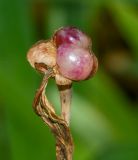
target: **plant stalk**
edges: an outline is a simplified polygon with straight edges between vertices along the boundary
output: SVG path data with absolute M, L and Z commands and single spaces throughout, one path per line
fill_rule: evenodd
M 41 117 L 41 118 L 44 122 L 46 124 L 49 126 L 56 139 L 56 159 L 59 160 L 72 160 L 73 151 L 74 145 L 73 147 L 73 142 L 72 137 L 70 131 L 69 125 L 70 109 L 71 91 L 71 86 L 68 86 L 66 89 L 66 86 L 63 87 L 59 87 L 61 96 L 63 96 L 64 97 L 66 102 L 64 104 L 62 101 L 64 101 L 65 100 L 61 98 L 61 100 L 62 108 L 62 112 L 61 117 L 56 114 L 55 111 L 54 107 L 51 105 L 47 98 L 45 94 L 45 90 L 48 82 L 48 79 L 53 76 L 53 71 L 50 69 L 48 69 L 44 76 L 44 77 L 39 88 L 36 93 L 33 104 L 33 107 L 37 115 Z M 69 113 L 63 114 L 68 110 Z M 66 104 L 68 109 L 63 108 L 65 107 Z M 65 91 L 64 88 L 64 87 L 65 87 Z M 63 88 L 63 92 L 62 90 Z M 68 96 L 69 94 L 69 98 Z
M 58 85 L 58 87 L 60 95 L 61 109 L 61 117 L 66 121 L 69 126 L 70 123 L 70 118 L 71 106 L 72 92 L 72 88 L 71 90 L 72 84 L 68 85 Z

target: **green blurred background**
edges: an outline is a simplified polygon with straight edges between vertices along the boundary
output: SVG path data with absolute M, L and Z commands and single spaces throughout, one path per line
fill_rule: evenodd
M 114 1 L 110 0 L 35 0 L 0 0 L 0 160 L 40 160 L 44 159 L 49 160 L 55 160 L 55 140 L 49 129 L 33 111 L 32 104 L 35 92 L 40 83 L 42 76 L 33 70 L 28 63 L 26 59 L 27 50 L 37 41 L 41 39 L 48 39 L 55 30 L 62 26 L 75 26 L 87 33 L 92 37 L 93 49 L 99 60 L 99 68 L 98 72 L 94 78 L 88 81 L 73 84 L 73 90 L 72 113 L 71 120 L 71 128 L 75 145 L 74 160 L 138 160 L 138 77 L 138 0 L 118 0 Z M 48 84 L 47 94 L 52 103 L 54 104 L 58 113 L 60 108 L 59 95 L 55 84 L 52 79 Z

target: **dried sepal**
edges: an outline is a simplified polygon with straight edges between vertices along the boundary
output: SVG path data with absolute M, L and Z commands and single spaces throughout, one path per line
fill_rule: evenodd
M 94 53 L 93 55 L 93 68 L 91 72 L 91 76 L 94 76 L 98 69 L 98 60 L 96 56 L 95 55 Z
M 73 81 L 69 79 L 64 77 L 60 74 L 56 74 L 55 76 L 56 84 L 59 85 L 70 85 L 72 82 Z
M 89 75 L 86 80 L 92 78 L 96 73 L 98 69 L 98 60 L 94 53 L 92 53 L 93 64 L 92 67 L 91 71 Z
M 31 47 L 27 54 L 27 59 L 33 68 L 36 68 L 36 63 L 37 65 L 38 67 L 38 64 L 41 64 L 41 68 L 43 69 L 49 67 L 49 68 L 53 68 L 56 64 L 56 48 L 51 40 L 47 41 L 43 40 L 44 41 L 40 41 L 36 43 L 36 44 Z M 39 70 L 39 68 L 36 69 Z M 40 72 L 42 72 L 41 69 Z

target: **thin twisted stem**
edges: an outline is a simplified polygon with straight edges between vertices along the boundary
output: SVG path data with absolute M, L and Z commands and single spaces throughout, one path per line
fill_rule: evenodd
M 56 115 L 55 111 L 53 107 L 48 100 L 45 94 L 45 91 L 48 81 L 49 78 L 52 77 L 53 73 L 52 69 L 48 69 L 44 76 L 44 77 L 39 88 L 36 93 L 33 104 L 33 107 L 37 115 L 41 117 L 41 118 L 50 128 L 56 139 L 56 159 L 59 160 L 72 160 L 73 148 L 73 142 L 69 127 L 67 122 L 63 119 L 64 117 Z

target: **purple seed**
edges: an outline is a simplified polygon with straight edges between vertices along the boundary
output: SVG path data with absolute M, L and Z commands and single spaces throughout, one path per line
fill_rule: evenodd
M 78 81 L 79 80 L 83 80 L 88 78 L 92 70 L 93 62 L 92 56 L 89 51 L 89 50 L 71 45 L 64 44 L 59 47 L 57 51 L 57 65 L 58 63 L 60 73 L 65 77 L 70 79 Z
M 54 40 L 56 44 L 57 48 L 58 47 L 63 44 L 66 44 L 78 46 L 84 48 L 89 48 L 91 44 L 91 40 L 90 39 L 86 34 L 74 27 L 64 27 L 66 28 L 62 28 L 57 31 L 54 36 Z

